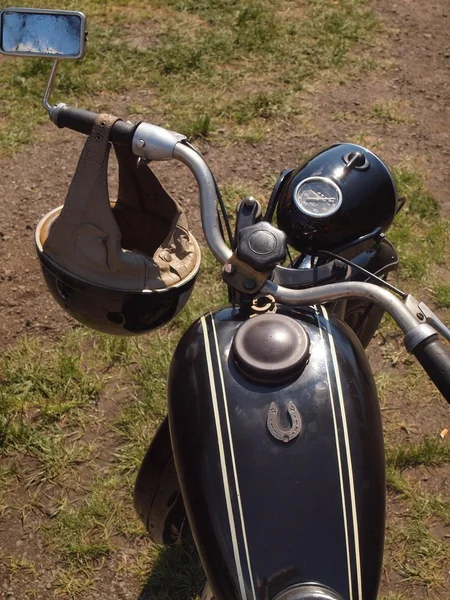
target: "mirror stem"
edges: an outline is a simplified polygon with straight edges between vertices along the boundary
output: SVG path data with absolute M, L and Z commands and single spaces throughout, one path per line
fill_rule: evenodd
M 55 60 L 53 64 L 52 68 L 47 84 L 43 99 L 43 105 L 51 117 L 53 107 L 49 103 L 49 97 L 52 89 L 56 74 L 59 64 L 59 60 Z

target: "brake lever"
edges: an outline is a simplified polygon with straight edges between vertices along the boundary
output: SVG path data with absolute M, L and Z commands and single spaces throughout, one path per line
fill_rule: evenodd
M 433 327 L 437 331 L 448 341 L 450 342 L 450 330 L 429 308 L 424 302 L 419 303 L 419 308 L 425 318 L 425 321 Z
M 450 330 L 425 303 L 417 301 L 412 295 L 408 295 L 406 302 L 406 306 L 410 312 L 416 316 L 419 320 L 428 324 L 439 333 L 448 341 L 450 342 Z

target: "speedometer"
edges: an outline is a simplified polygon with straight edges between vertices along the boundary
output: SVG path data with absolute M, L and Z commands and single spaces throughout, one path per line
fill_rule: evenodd
M 342 203 L 342 193 L 340 189 L 331 179 L 323 177 L 310 177 L 300 182 L 296 187 L 294 191 L 294 201 L 298 208 L 304 213 L 313 217 L 321 218 L 330 216 L 336 212 L 340 207 Z

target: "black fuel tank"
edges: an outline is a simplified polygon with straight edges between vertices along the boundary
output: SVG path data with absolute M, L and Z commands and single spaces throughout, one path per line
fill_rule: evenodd
M 382 563 L 385 508 L 385 481 L 383 439 L 379 406 L 372 374 L 362 347 L 349 327 L 320 307 L 299 311 L 280 308 L 277 312 L 294 325 L 287 327 L 287 337 L 296 335 L 297 327 L 304 331 L 309 346 L 303 354 L 292 344 L 287 356 L 277 356 L 277 331 L 268 332 L 264 341 L 264 328 L 260 327 L 261 351 L 255 343 L 256 327 L 250 326 L 253 337 L 244 357 L 236 341 L 250 322 L 231 308 L 222 309 L 203 317 L 192 325 L 181 340 L 173 357 L 169 381 L 169 419 L 175 462 L 189 521 L 206 574 L 216 600 L 270 600 L 290 586 L 314 582 L 347 600 L 376 600 Z M 257 362 L 271 351 L 274 363 L 290 363 L 278 379 Z M 256 325 L 261 316 L 250 320 Z

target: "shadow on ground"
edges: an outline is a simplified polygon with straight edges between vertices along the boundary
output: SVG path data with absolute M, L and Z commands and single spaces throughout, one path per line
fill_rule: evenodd
M 188 600 L 200 595 L 205 582 L 205 577 L 195 545 L 189 533 L 179 543 L 161 550 L 149 576 L 148 580 L 140 594 L 138 600 Z

